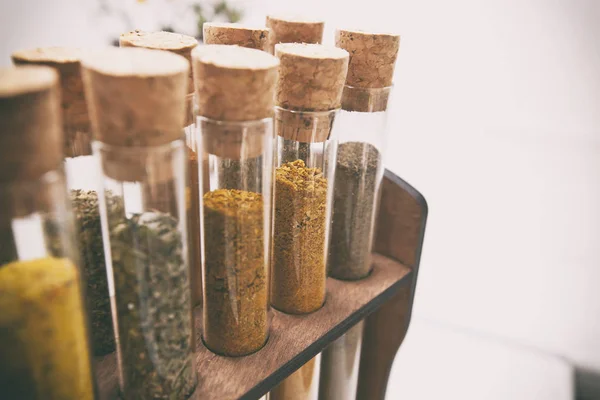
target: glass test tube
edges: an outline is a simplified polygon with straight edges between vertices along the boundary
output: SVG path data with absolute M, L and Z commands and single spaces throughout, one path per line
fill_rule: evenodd
M 371 272 L 371 254 L 374 237 L 376 219 L 380 196 L 384 170 L 384 153 L 386 138 L 387 107 L 392 87 L 378 88 L 358 88 L 346 86 L 343 95 L 342 110 L 339 117 L 340 141 L 337 160 L 333 206 L 333 218 L 329 258 L 329 275 L 338 279 L 354 280 L 365 278 Z
M 293 314 L 303 314 L 316 311 L 324 304 L 326 293 L 326 274 L 331 216 L 331 205 L 337 146 L 337 111 L 341 103 L 341 96 L 346 75 L 349 55 L 346 51 L 338 48 L 313 44 L 284 43 L 275 45 L 275 53 L 280 59 L 280 63 L 276 102 L 275 130 L 276 135 L 273 231 L 272 274 L 270 298 L 272 306 L 281 311 Z
M 279 310 L 294 314 L 310 313 L 320 308 L 325 301 L 326 287 L 326 267 L 328 251 L 334 171 L 337 145 L 336 129 L 332 129 L 338 110 L 315 112 L 294 111 L 276 107 L 275 129 L 278 135 L 275 154 L 274 221 L 271 296 L 271 304 Z
M 61 167 L 63 139 L 58 88 L 58 76 L 52 68 L 36 66 L 0 69 L 0 118 L 2 125 L 0 136 L 0 211 L 0 360 L 0 387 L 4 398 L 29 400 L 38 399 L 95 399 L 84 303 L 82 297 L 73 219 L 69 204 L 64 174 Z
M 320 379 L 320 370 L 322 354 L 318 354 L 289 376 L 277 386 L 268 393 L 268 400 L 317 400 L 319 395 Z
M 184 399 L 193 393 L 197 381 L 194 359 L 193 322 L 188 253 L 186 189 L 187 151 L 183 133 L 188 63 L 183 57 L 171 53 L 135 48 L 106 50 L 83 59 L 84 83 L 96 139 L 92 145 L 101 169 L 100 207 L 117 345 L 120 391 L 123 398 Z M 111 207 L 115 202 L 123 207 Z
M 100 356 L 113 352 L 115 347 L 104 252 L 97 191 L 98 176 L 97 164 L 92 156 L 91 143 L 91 129 L 83 89 L 80 66 L 81 50 L 76 48 L 58 47 L 49 47 L 19 51 L 12 54 L 14 64 L 38 64 L 51 66 L 59 73 L 61 82 L 63 126 L 65 135 L 64 150 L 65 157 L 64 165 L 68 188 L 75 219 L 85 293 L 90 325 L 91 344 L 94 355 Z
M 319 385 L 319 400 L 338 400 L 355 399 L 358 382 L 358 376 L 364 323 L 361 321 L 347 332 L 327 347 L 321 354 L 321 365 Z
M 379 205 L 384 168 L 384 150 L 386 146 L 386 124 L 395 62 L 398 52 L 400 39 L 399 35 L 343 30 L 336 30 L 336 46 L 344 49 L 353 55 L 349 64 L 347 78 L 342 97 L 342 110 L 339 117 L 340 131 L 340 144 L 338 150 L 333 207 L 333 218 L 328 271 L 330 276 L 339 279 L 353 280 L 366 278 L 372 270 L 371 255 L 375 231 L 377 211 Z M 358 383 L 360 348 L 364 323 L 361 322 L 332 344 L 323 352 L 321 383 L 319 400 L 338 400 L 355 397 Z
M 204 195 L 203 203 L 204 295 L 203 337 L 207 346 L 216 353 L 232 356 L 246 355 L 260 349 L 267 341 L 269 324 L 268 301 L 268 278 L 272 174 L 273 130 L 271 117 L 258 121 L 238 122 L 214 121 L 199 116 L 199 125 L 209 167 L 209 191 Z
M 278 62 L 276 58 L 259 50 L 227 45 L 206 45 L 196 48 L 192 53 L 198 109 L 197 125 L 200 131 L 202 150 L 208 161 L 208 192 L 204 193 L 201 207 L 203 266 L 203 339 L 206 346 L 215 353 L 230 356 L 243 356 L 259 350 L 268 340 L 270 317 L 268 301 L 269 264 L 271 237 L 271 209 L 273 165 L 273 101 Z
M 189 240 L 188 247 L 190 264 L 192 299 L 193 306 L 199 306 L 202 301 L 202 280 L 201 267 L 199 207 L 201 193 L 199 192 L 198 163 L 206 160 L 199 160 L 196 153 L 196 137 L 193 86 L 193 78 L 191 68 L 188 77 L 188 84 L 186 100 L 186 118 L 184 131 L 187 148 L 188 173 L 186 189 L 186 198 Z M 191 51 L 199 44 L 194 37 L 172 32 L 149 32 L 137 30 L 121 34 L 119 38 L 119 47 L 134 47 L 167 51 L 181 55 L 191 62 Z M 173 189 L 161 190 L 162 198 L 154 187 L 146 187 L 144 193 L 148 206 L 160 210 L 173 213 L 177 210 L 168 210 L 169 205 L 176 205 L 176 199 L 169 197 Z

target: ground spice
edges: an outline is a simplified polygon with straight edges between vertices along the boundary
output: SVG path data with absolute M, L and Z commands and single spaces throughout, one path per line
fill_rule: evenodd
M 326 268 L 325 264 L 327 187 L 328 183 L 320 168 L 307 168 L 301 159 L 281 165 L 276 170 L 274 225 L 272 267 L 271 302 L 274 307 L 284 312 L 295 314 L 310 313 L 320 308 L 325 300 Z
M 187 148 L 188 166 L 188 177 L 186 189 L 186 198 L 189 241 L 189 249 L 192 298 L 193 306 L 201 305 L 202 299 L 202 282 L 201 259 L 200 217 L 200 197 L 203 189 L 200 187 L 199 168 L 199 162 L 196 150 L 188 146 Z
M 347 142 L 339 145 L 337 159 L 335 178 L 333 208 L 333 220 L 328 262 L 330 276 L 340 279 L 354 280 L 367 277 L 371 270 L 371 253 L 377 205 L 379 198 L 379 186 L 382 169 L 381 154 L 373 145 L 361 142 Z
M 84 311 L 81 296 L 77 269 L 68 259 L 51 258 L 14 262 L 0 266 L 0 361 L 0 385 L 2 398 L 28 400 L 32 399 L 91 400 L 94 396 L 90 365 L 90 359 L 86 335 Z
M 308 400 L 311 394 L 315 372 L 316 356 L 283 381 L 269 393 L 269 400 Z
M 71 190 L 70 194 L 72 207 L 76 218 L 77 234 L 86 291 L 86 301 L 88 305 L 92 347 L 94 355 L 100 356 L 113 352 L 115 348 L 114 334 L 112 322 L 111 310 L 101 225 L 97 193 L 93 191 L 79 190 Z M 123 204 L 119 199 L 107 193 L 106 198 L 108 215 L 123 215 Z
M 205 247 L 204 341 L 209 348 L 218 353 L 230 356 L 239 356 L 248 354 L 258 350 L 265 344 L 268 334 L 267 264 L 265 258 L 264 217 L 264 202 L 261 194 L 247 191 L 228 189 L 219 189 L 204 194 L 204 217 Z
M 118 344 L 122 370 L 124 397 L 134 399 L 184 399 L 192 393 L 196 384 L 196 374 L 193 368 L 192 319 L 189 270 L 183 254 L 184 248 L 177 220 L 169 215 L 158 212 L 147 212 L 140 214 L 135 214 L 129 218 L 111 222 L 110 236 L 117 316 Z

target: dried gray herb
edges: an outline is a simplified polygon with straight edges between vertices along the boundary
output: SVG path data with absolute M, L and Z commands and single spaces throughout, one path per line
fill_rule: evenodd
M 115 344 L 104 252 L 98 197 L 96 191 L 78 190 L 70 190 L 71 205 L 75 219 L 75 232 L 78 242 L 79 265 L 81 266 L 82 278 L 90 328 L 92 350 L 94 355 L 99 356 L 114 352 Z M 45 215 L 44 220 L 44 226 L 48 253 L 55 257 L 71 257 L 73 249 L 64 246 L 70 241 L 64 239 L 66 225 L 58 223 L 52 215 Z M 108 192 L 105 195 L 107 207 L 107 212 L 111 219 L 118 218 L 123 215 L 124 211 L 122 200 Z
M 220 188 L 243 190 L 253 192 L 262 192 L 262 171 L 263 157 L 261 155 L 257 157 L 241 160 L 223 158 L 219 159 L 218 177 Z
M 93 353 L 98 356 L 107 354 L 114 351 L 115 347 L 110 301 L 105 263 L 101 224 L 97 193 L 93 191 L 79 190 L 71 190 L 70 194 L 72 206 L 76 220 L 77 233 L 85 286 L 86 301 L 88 306 L 91 338 Z M 107 192 L 106 197 L 108 214 L 116 217 L 123 214 L 123 207 L 121 199 Z
M 124 386 L 122 390 L 125 398 L 138 399 L 184 399 L 192 393 L 196 384 L 196 374 L 193 367 L 192 316 L 189 270 L 184 253 L 183 240 L 176 219 L 167 214 L 156 212 L 146 212 L 111 222 L 110 235 L 117 315 L 118 342 L 122 374 Z
M 371 144 L 360 142 L 347 142 L 339 145 L 338 150 L 335 178 L 335 186 L 333 204 L 332 227 L 328 260 L 329 270 L 329 275 L 335 278 L 351 280 L 365 278 L 371 271 L 371 260 L 370 256 L 374 231 L 375 213 L 379 196 L 379 186 L 382 168 L 380 152 Z

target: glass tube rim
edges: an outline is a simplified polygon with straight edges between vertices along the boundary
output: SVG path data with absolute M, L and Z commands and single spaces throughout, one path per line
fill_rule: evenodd
M 161 152 L 167 153 L 186 146 L 185 137 L 182 137 L 166 143 L 165 144 L 150 146 L 142 146 L 138 145 L 134 146 L 125 146 L 115 145 L 97 140 L 92 140 L 92 149 L 99 152 L 112 151 L 123 153 L 131 153 L 136 154 L 150 152 L 156 153 Z
M 375 94 L 383 93 L 387 92 L 391 92 L 395 85 L 392 83 L 391 85 L 383 87 L 362 87 L 350 85 L 345 84 L 344 87 L 345 88 L 356 91 L 360 91 Z
M 290 109 L 280 106 L 275 106 L 274 108 L 276 112 L 284 112 L 292 114 L 305 115 L 320 117 L 321 116 L 326 117 L 337 113 L 342 110 L 341 106 L 333 109 L 317 111 L 313 110 L 294 110 Z
M 260 119 L 255 120 L 233 121 L 219 120 L 207 117 L 201 115 L 197 115 L 197 119 L 203 122 L 209 123 L 214 125 L 227 126 L 237 126 L 241 128 L 245 128 L 255 126 L 267 125 L 273 121 L 273 117 L 271 116 Z

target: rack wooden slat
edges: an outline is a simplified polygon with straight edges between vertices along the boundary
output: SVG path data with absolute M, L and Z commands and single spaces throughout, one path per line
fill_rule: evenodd
M 200 309 L 196 310 L 196 321 L 197 343 L 196 364 L 199 376 L 199 383 L 193 399 L 256 399 L 266 393 L 294 371 L 321 351 L 330 343 L 398 292 L 403 285 L 409 282 L 410 269 L 395 261 L 374 253 L 374 269 L 369 277 L 360 281 L 340 281 L 329 278 L 327 284 L 328 291 L 325 306 L 316 312 L 308 315 L 289 315 L 273 310 L 273 318 L 268 342 L 260 351 L 245 357 L 233 358 L 219 356 L 211 352 L 203 345 L 200 334 L 201 314 Z M 96 372 L 102 399 L 117 399 L 117 370 L 115 353 L 96 360 Z

